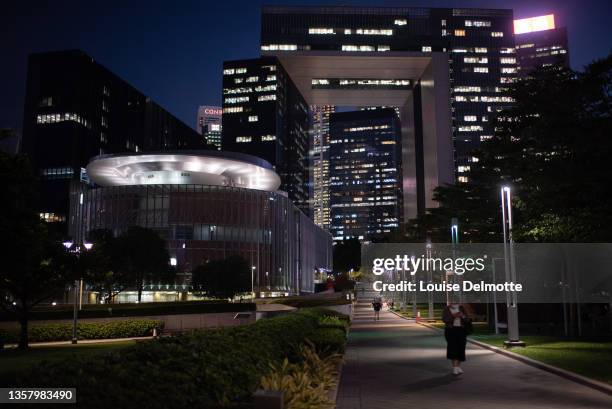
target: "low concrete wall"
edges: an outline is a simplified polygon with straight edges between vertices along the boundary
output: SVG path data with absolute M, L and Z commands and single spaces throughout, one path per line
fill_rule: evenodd
M 335 311 L 346 315 L 350 317 L 351 321 L 353 318 L 353 304 L 351 303 L 349 304 L 338 305 L 330 306 L 326 306 L 322 307 L 322 308 Z
M 164 332 L 175 332 L 202 328 L 223 327 L 242 325 L 255 322 L 255 313 L 253 310 L 248 318 L 234 319 L 236 312 L 213 313 L 164 315 L 150 316 L 118 317 L 98 318 L 89 318 L 79 319 L 79 322 L 91 323 L 138 319 L 148 319 L 164 321 Z M 71 323 L 72 319 L 64 319 L 60 320 L 36 320 L 30 321 L 29 325 L 34 326 L 46 324 Z M 6 329 L 19 327 L 19 323 L 12 321 L 0 322 L 0 328 Z

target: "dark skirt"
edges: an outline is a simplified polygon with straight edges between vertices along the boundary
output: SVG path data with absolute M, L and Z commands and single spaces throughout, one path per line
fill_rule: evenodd
M 446 327 L 445 330 L 445 337 L 447 344 L 447 359 L 454 360 L 465 361 L 466 337 L 466 333 L 464 327 Z

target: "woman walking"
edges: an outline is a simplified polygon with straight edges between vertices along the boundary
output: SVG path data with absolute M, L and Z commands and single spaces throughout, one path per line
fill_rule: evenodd
M 452 373 L 457 376 L 464 373 L 460 366 L 465 360 L 466 339 L 467 335 L 465 325 L 467 315 L 464 308 L 459 304 L 450 304 L 444 307 L 442 320 L 445 324 L 445 337 L 447 344 L 447 359 L 451 360 L 452 368 Z

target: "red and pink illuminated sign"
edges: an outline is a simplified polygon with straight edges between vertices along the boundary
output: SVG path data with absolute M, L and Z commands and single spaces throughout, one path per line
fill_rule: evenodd
M 554 14 L 540 16 L 534 17 L 514 20 L 514 34 L 520 34 L 554 29 L 555 27 Z

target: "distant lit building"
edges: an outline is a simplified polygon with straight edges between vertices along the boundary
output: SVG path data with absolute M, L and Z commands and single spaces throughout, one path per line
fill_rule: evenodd
M 559 67 L 570 68 L 570 62 L 567 31 L 565 27 L 556 27 L 555 24 L 554 14 L 516 20 L 515 19 L 514 24 L 516 51 L 519 73 L 519 77 L 524 77 L 529 75 L 529 73 L 540 67 L 558 66 Z
M 219 151 L 221 147 L 222 111 L 222 108 L 214 106 L 200 106 L 198 109 L 197 127 L 196 128 L 199 133 L 204 136 L 207 143 L 216 146 Z
M 368 241 L 376 237 L 395 231 L 403 220 L 401 174 L 401 128 L 399 119 L 393 107 L 384 109 L 334 113 L 330 117 L 330 184 L 331 230 L 333 240 L 338 241 L 350 238 Z
M 21 151 L 28 154 L 41 178 L 39 210 L 45 221 L 66 222 L 68 216 L 70 183 L 80 183 L 89 183 L 86 167 L 92 157 L 103 154 L 114 153 L 186 149 L 199 149 L 205 146 L 200 135 L 141 92 L 80 50 L 70 50 L 29 55 Z
M 231 61 L 225 61 L 223 65 L 223 114 L 222 145 L 223 151 L 242 152 L 257 156 L 270 162 L 281 178 L 281 190 L 286 191 L 289 197 L 305 214 L 309 214 L 309 181 L 308 158 L 309 147 L 308 128 L 308 105 L 277 58 L 268 56 L 254 59 Z
M 179 151 L 138 154 L 107 155 L 94 158 L 87 167 L 87 172 L 96 187 L 81 186 L 71 192 L 71 234 L 77 242 L 85 239 L 92 230 L 107 229 L 118 235 L 135 225 L 155 230 L 167 243 L 171 262 L 185 278 L 182 284 L 187 289 L 191 270 L 208 261 L 223 259 L 235 255 L 241 256 L 251 264 L 253 273 L 253 290 L 259 296 L 274 296 L 314 292 L 314 271 L 331 269 L 331 236 L 300 211 L 283 192 L 277 191 L 281 184 L 280 177 L 265 160 L 250 155 L 210 150 L 212 151 Z M 165 288 L 157 283 L 146 283 L 145 290 L 155 291 Z
M 312 175 L 312 191 L 311 195 L 312 201 L 313 217 L 315 224 L 329 230 L 331 222 L 330 206 L 329 202 L 330 198 L 329 185 L 329 125 L 330 115 L 335 112 L 335 107 L 330 105 L 310 106 L 312 142 L 312 159 L 311 163 Z

